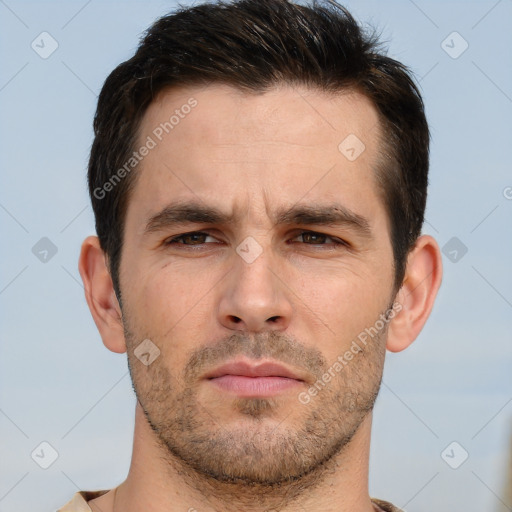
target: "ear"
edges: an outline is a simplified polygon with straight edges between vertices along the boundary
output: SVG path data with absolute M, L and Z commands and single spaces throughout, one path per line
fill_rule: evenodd
M 388 336 L 386 348 L 392 352 L 399 352 L 408 347 L 418 336 L 431 312 L 442 278 L 442 256 L 438 245 L 434 238 L 428 235 L 421 235 L 408 255 L 406 269 L 403 283 L 394 302 L 401 304 L 401 309 L 389 324 Z
M 126 352 L 126 348 L 121 309 L 114 290 L 113 284 L 108 267 L 106 255 L 101 248 L 98 237 L 90 236 L 83 241 L 79 261 L 79 271 L 83 281 L 87 303 L 105 346 L 113 352 L 120 353 Z

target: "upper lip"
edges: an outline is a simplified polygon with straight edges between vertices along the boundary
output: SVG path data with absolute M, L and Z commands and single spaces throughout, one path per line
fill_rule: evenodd
M 306 380 L 300 374 L 291 370 L 285 366 L 279 363 L 270 361 L 259 363 L 255 362 L 235 361 L 234 362 L 230 362 L 218 367 L 205 375 L 205 379 L 211 379 L 227 375 L 232 375 L 250 377 L 285 377 L 301 381 Z

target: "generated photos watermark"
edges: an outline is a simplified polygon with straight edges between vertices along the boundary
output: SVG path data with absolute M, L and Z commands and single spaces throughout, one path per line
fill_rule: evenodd
M 163 139 L 169 133 L 198 105 L 198 101 L 192 97 L 178 109 L 175 109 L 174 112 L 167 121 L 161 123 L 153 129 L 152 134 L 147 136 L 146 141 L 138 150 L 133 152 L 131 157 L 100 187 L 95 188 L 93 192 L 94 197 L 100 200 L 106 197 L 107 193 L 111 192 L 125 177 L 131 173 L 137 166 Z
M 324 389 L 330 381 L 345 368 L 354 357 L 363 352 L 362 344 L 365 348 L 369 341 L 376 337 L 386 326 L 403 308 L 401 303 L 395 301 L 392 306 L 386 312 L 381 314 L 378 320 L 370 327 L 366 328 L 358 334 L 357 338 L 353 340 L 350 349 L 339 355 L 337 359 L 319 379 L 306 391 L 301 392 L 298 396 L 298 400 L 305 405 L 311 402 L 312 398 L 318 395 L 319 392 Z

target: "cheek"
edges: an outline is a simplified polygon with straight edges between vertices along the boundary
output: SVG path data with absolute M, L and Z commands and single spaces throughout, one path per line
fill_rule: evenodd
M 188 340 L 192 335 L 191 326 L 198 326 L 205 322 L 210 321 L 211 313 L 211 290 L 215 281 L 210 282 L 207 276 L 198 276 L 196 271 L 193 276 L 187 271 L 176 266 L 166 265 L 147 272 L 137 280 L 134 276 L 134 281 L 138 282 L 140 286 L 132 288 L 130 300 L 136 324 L 139 329 L 143 329 L 149 335 L 161 340 L 164 346 L 172 345 L 174 339 L 182 339 L 185 332 Z
M 188 352 L 193 335 L 189 328 L 196 312 L 201 310 L 200 304 L 193 306 L 199 300 L 190 291 L 194 288 L 177 281 L 175 274 L 162 270 L 151 275 L 146 273 L 143 279 L 132 274 L 133 281 L 139 284 L 130 288 L 130 295 L 126 297 L 127 312 L 126 319 L 133 338 L 132 344 L 134 349 L 142 339 L 149 338 L 158 348 L 160 352 L 158 359 L 148 367 L 141 367 L 140 375 L 144 382 L 154 382 L 157 387 L 171 380 L 173 387 L 178 384 L 176 380 L 187 360 Z M 140 367 L 139 362 L 134 360 L 134 365 Z
M 295 313 L 308 319 L 306 323 L 316 326 L 311 333 L 313 339 L 322 338 L 322 349 L 328 361 L 335 359 L 349 347 L 352 341 L 357 338 L 358 334 L 374 324 L 382 311 L 386 308 L 389 290 L 383 281 L 374 273 L 369 270 L 350 270 L 344 269 L 333 270 L 323 277 L 317 274 L 314 280 L 301 278 L 297 283 L 298 297 L 297 306 L 300 310 Z

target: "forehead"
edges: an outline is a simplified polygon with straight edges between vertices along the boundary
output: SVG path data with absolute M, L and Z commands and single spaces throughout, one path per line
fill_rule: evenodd
M 260 93 L 245 92 L 225 85 L 164 90 L 150 105 L 142 121 L 139 132 L 139 145 L 152 146 L 137 168 L 138 179 L 129 207 L 135 202 L 139 215 L 145 216 L 172 200 L 200 199 L 221 202 L 226 208 L 247 210 L 249 204 L 261 210 L 270 206 L 322 200 L 344 202 L 353 209 L 359 203 L 367 211 L 376 209 L 377 194 L 374 173 L 379 154 L 379 124 L 378 115 L 370 100 L 363 95 L 349 90 L 335 94 L 285 85 Z
M 191 142 L 198 141 L 214 144 L 266 142 L 285 142 L 307 146 L 334 146 L 349 134 L 357 135 L 371 145 L 373 137 L 379 126 L 378 114 L 370 99 L 357 91 L 349 89 L 333 93 L 282 84 L 264 92 L 247 92 L 227 85 L 218 84 L 210 86 L 172 89 L 161 92 L 149 106 L 142 121 L 141 135 L 153 133 L 157 139 L 171 134 L 177 143 L 186 139 Z

